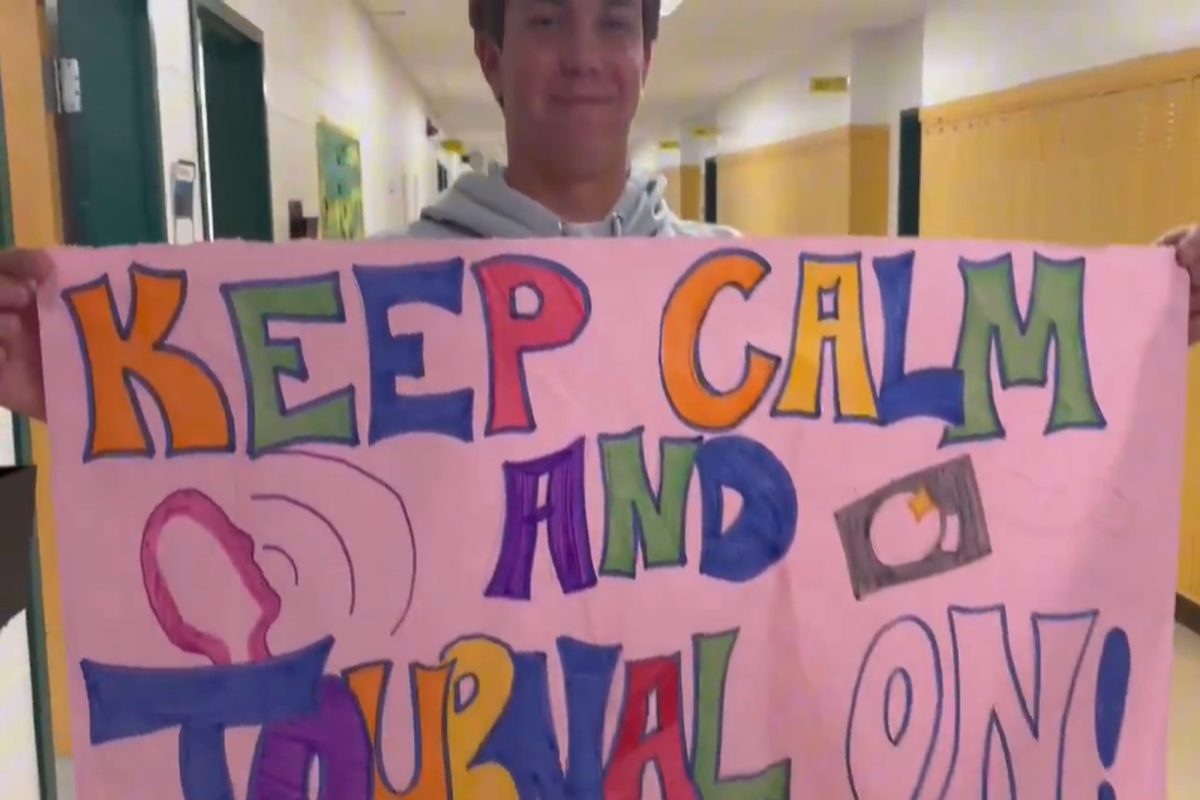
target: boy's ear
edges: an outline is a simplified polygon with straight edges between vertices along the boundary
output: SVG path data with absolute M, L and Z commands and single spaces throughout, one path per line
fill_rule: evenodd
M 491 37 L 484 33 L 476 32 L 475 37 L 474 49 L 484 76 L 497 102 L 502 102 L 502 90 L 500 76 L 500 47 Z

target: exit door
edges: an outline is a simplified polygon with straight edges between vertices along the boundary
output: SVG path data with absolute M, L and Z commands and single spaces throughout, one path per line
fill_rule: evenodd
M 921 163 L 922 157 L 922 129 L 919 109 L 910 109 L 901 113 L 899 129 L 899 173 L 897 207 L 898 211 L 897 232 L 899 236 L 916 237 L 920 232 Z

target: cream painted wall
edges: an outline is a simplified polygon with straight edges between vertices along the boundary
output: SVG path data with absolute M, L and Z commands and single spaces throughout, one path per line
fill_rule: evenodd
M 921 105 L 924 23 L 918 18 L 908 23 L 855 36 L 833 46 L 812 60 L 772 74 L 741 90 L 721 104 L 717 112 L 721 152 L 736 152 L 851 124 L 888 124 L 891 129 L 889 232 L 896 229 L 896 199 L 898 180 L 898 121 L 901 110 Z M 813 95 L 809 90 L 809 79 L 818 75 L 843 75 L 851 76 L 851 93 L 843 95 Z
M 936 104 L 1132 58 L 1196 46 L 1200 41 L 1200 0 L 936 0 L 923 18 L 892 28 L 859 34 L 831 48 L 818 59 L 768 75 L 727 98 L 717 109 L 722 152 L 734 152 L 847 124 L 888 124 L 891 128 L 889 231 L 895 232 L 898 173 L 898 115 L 906 108 Z M 809 95 L 807 83 L 812 74 L 851 74 L 852 92 L 841 98 Z
M 39 794 L 39 777 L 32 700 L 33 695 L 26 623 L 26 615 L 22 611 L 0 630 L 0 720 L 4 720 L 0 727 L 0 784 L 5 798 L 37 798 Z
M 852 49 L 848 41 L 839 43 L 803 62 L 771 74 L 745 87 L 720 104 L 716 111 L 716 123 L 720 133 L 720 152 L 736 152 L 847 125 L 850 113 L 849 95 L 812 95 L 808 89 L 811 77 L 827 75 L 849 75 L 852 64 Z
M 1044 78 L 1147 55 L 1192 47 L 1200 45 L 1200 3 L 1193 0 L 965 0 L 941 0 L 926 14 L 923 83 L 924 102 L 930 105 L 1010 87 Z
M 639 172 L 650 173 L 657 172 L 660 168 L 660 154 L 658 142 L 647 142 L 638 146 L 631 155 L 631 165 L 632 169 Z
M 316 214 L 318 199 L 315 127 L 321 117 L 358 135 L 362 146 L 365 224 L 368 235 L 404 227 L 436 193 L 436 154 L 425 136 L 426 106 L 397 57 L 388 49 L 364 12 L 351 0 L 228 0 L 228 6 L 263 31 L 265 59 L 265 82 L 275 238 L 280 241 L 287 238 L 287 201 L 301 199 L 307 214 Z M 198 160 L 187 0 L 149 0 L 156 42 L 160 112 L 165 172 L 176 159 Z
M 852 46 L 851 124 L 887 124 L 889 128 L 889 192 L 888 233 L 894 235 L 897 228 L 897 206 L 899 166 L 899 116 L 902 111 L 922 105 L 924 23 L 919 18 L 905 24 L 855 36 Z
M 150 0 L 148 5 L 154 34 L 160 126 L 164 164 L 164 185 L 168 218 L 168 233 L 171 242 L 184 243 L 202 239 L 199 187 L 191 223 L 172 224 L 171 169 L 174 162 L 184 160 L 199 164 L 197 138 L 196 113 L 192 75 L 192 63 L 187 0 Z

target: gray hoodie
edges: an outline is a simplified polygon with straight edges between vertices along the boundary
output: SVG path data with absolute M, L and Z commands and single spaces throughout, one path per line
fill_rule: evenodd
M 420 218 L 405 231 L 390 236 L 410 238 L 507 238 L 511 239 L 553 237 L 600 238 L 619 237 L 710 237 L 731 238 L 739 235 L 729 228 L 681 220 L 670 210 L 663 196 L 667 181 L 661 176 L 650 177 L 631 174 L 624 191 L 613 210 L 605 219 L 593 223 L 581 224 L 567 222 L 539 203 L 510 187 L 505 180 L 502 168 L 488 174 L 472 173 L 463 176 L 436 202 L 423 211 Z

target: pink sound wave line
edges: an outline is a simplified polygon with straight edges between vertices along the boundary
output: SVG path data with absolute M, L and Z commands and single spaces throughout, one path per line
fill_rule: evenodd
M 356 607 L 357 585 L 356 573 L 347 543 L 332 521 L 312 506 L 289 496 L 278 494 L 252 494 L 251 501 L 270 501 L 283 503 L 306 512 L 322 523 L 338 543 L 349 572 L 350 592 L 349 615 L 353 615 Z
M 145 589 L 151 609 L 168 639 L 181 650 L 207 657 L 214 665 L 225 666 L 232 664 L 229 648 L 222 640 L 191 625 L 184 620 L 159 564 L 159 549 L 163 532 L 169 522 L 179 517 L 190 519 L 198 524 L 217 541 L 237 572 L 242 583 L 260 608 L 260 615 L 248 636 L 247 643 L 250 659 L 255 662 L 272 658 L 267 641 L 267 632 L 281 614 L 281 599 L 269 583 L 254 557 L 254 541 L 247 533 L 236 526 L 222 509 L 209 497 L 196 489 L 180 489 L 167 496 L 148 517 L 141 545 L 141 564 Z
M 297 564 L 291 555 L 281 547 L 267 543 L 260 548 L 265 552 L 271 552 L 276 553 L 283 557 L 290 566 L 293 576 L 293 586 L 299 586 L 299 572 Z
M 405 501 L 398 491 L 380 477 L 353 463 L 338 457 L 309 450 L 291 449 L 285 452 L 319 461 L 339 464 L 348 468 L 384 489 L 398 504 L 405 521 L 412 557 L 412 577 L 404 606 L 399 617 L 391 630 L 390 635 L 394 637 L 410 612 L 414 599 L 417 576 L 418 554 L 415 534 L 410 516 Z

